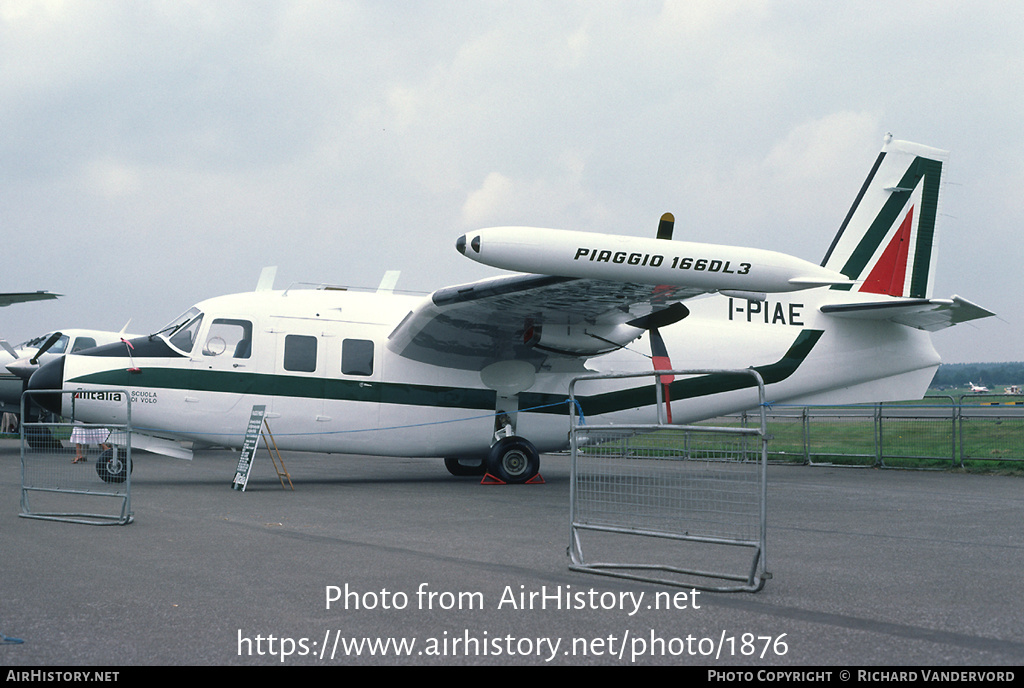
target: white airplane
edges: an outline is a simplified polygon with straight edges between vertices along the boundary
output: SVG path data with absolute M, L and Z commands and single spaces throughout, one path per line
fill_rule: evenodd
M 39 336 L 13 347 L 5 340 L 0 339 L 0 407 L 3 412 L 19 413 L 20 399 L 26 383 L 38 367 L 67 353 L 75 353 L 86 349 L 140 336 L 126 333 L 127 324 L 120 332 L 115 332 L 87 329 L 64 329 Z
M 975 385 L 973 382 L 969 382 L 970 393 L 983 393 L 988 392 L 991 390 L 987 387 L 979 385 Z
M 539 453 L 566 449 L 569 429 L 568 384 L 573 377 L 596 371 L 757 368 L 766 383 L 768 400 L 781 403 L 848 403 L 921 398 L 940 362 L 929 333 L 992 313 L 959 297 L 932 299 L 936 213 L 945 152 L 889 138 L 820 266 L 772 251 L 668 240 L 673 219 L 666 214 L 657 240 L 532 228 L 492 228 L 469 233 L 457 240 L 457 249 L 472 260 L 535 273 L 499 277 L 441 289 L 426 297 L 329 289 L 262 291 L 203 300 L 153 335 L 134 340 L 131 360 L 123 343 L 65 356 L 40 368 L 30 380 L 30 390 L 74 390 L 77 419 L 96 423 L 123 422 L 126 393 L 132 401 L 133 447 L 190 458 L 187 441 L 241 447 L 253 405 L 262 405 L 280 449 L 381 456 L 443 457 L 452 474 L 489 473 L 508 483 L 526 482 L 539 472 Z M 663 380 L 673 423 L 685 423 L 756 407 L 758 395 L 746 375 L 710 374 Z M 576 391 L 588 422 L 652 422 L 657 401 L 653 379 L 588 382 Z M 72 395 L 42 395 L 52 410 L 70 416 Z

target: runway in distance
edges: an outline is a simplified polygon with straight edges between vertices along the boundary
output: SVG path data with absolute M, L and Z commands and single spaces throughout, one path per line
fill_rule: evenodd
M 491 265 L 528 272 L 443 288 L 425 297 L 338 289 L 266 290 L 213 298 L 195 305 L 158 332 L 133 340 L 132 360 L 121 343 L 64 356 L 40 368 L 29 381 L 30 390 L 76 390 L 76 418 L 91 423 L 122 422 L 124 389 L 132 400 L 133 447 L 189 458 L 192 452 L 181 441 L 241 447 L 253 405 L 262 405 L 280 449 L 393 457 L 441 457 L 452 474 L 490 473 L 506 483 L 526 482 L 539 471 L 539 454 L 568 447 L 567 385 L 580 374 L 678 368 L 722 369 L 757 368 L 765 382 L 769 401 L 780 403 L 848 403 L 921 398 L 941 361 L 930 340 L 933 330 L 993 314 L 959 297 L 932 299 L 937 213 L 946 152 L 889 137 L 820 265 L 773 251 L 671 240 L 673 219 L 666 213 L 655 239 L 532 228 L 491 228 L 468 233 L 455 243 L 464 256 Z M 751 378 L 713 374 L 675 378 L 665 386 L 672 421 L 686 423 L 752 408 L 759 402 Z M 655 379 L 590 381 L 576 388 L 587 422 L 653 422 L 656 402 Z M 42 395 L 53 411 L 70 416 L 70 395 Z

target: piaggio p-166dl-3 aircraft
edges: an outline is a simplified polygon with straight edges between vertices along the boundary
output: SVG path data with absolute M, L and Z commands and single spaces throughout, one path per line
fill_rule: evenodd
M 531 228 L 492 228 L 469 233 L 457 240 L 457 249 L 469 258 L 498 267 L 531 272 L 445 288 L 426 297 L 326 289 L 270 291 L 225 296 L 201 302 L 158 332 L 132 341 L 131 360 L 123 343 L 68 355 L 39 369 L 30 380 L 30 390 L 74 390 L 76 419 L 94 423 L 123 422 L 123 389 L 132 399 L 133 446 L 172 455 L 191 455 L 184 441 L 241 447 L 253 405 L 263 405 L 280 449 L 381 456 L 443 457 L 452 474 L 487 472 L 506 482 L 526 482 L 539 471 L 539 454 L 568 447 L 567 387 L 573 378 L 590 372 L 659 370 L 756 368 L 764 380 L 769 400 L 781 403 L 843 403 L 920 398 L 940 363 L 929 332 L 992 313 L 958 297 L 932 299 L 937 211 L 945 152 L 888 139 L 821 265 L 772 251 L 670 240 L 671 216 L 664 217 L 657 239 Z M 754 407 L 758 403 L 755 385 L 729 373 L 674 378 L 665 388 L 673 423 L 685 423 Z M 650 422 L 656 403 L 655 382 L 615 379 L 580 387 L 578 399 L 588 422 Z M 45 395 L 54 412 L 71 415 L 70 395 Z

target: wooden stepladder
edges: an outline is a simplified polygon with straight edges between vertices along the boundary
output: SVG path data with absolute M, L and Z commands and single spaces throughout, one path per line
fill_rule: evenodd
M 285 487 L 284 480 L 287 479 L 289 488 L 294 492 L 294 487 L 279 450 L 270 428 L 268 420 L 264 417 L 263 423 L 266 433 L 264 437 L 264 443 L 268 451 L 282 487 Z M 266 441 L 269 436 L 269 442 Z M 277 464 L 280 463 L 280 468 Z M 275 453 L 277 458 L 275 459 Z
M 283 480 L 288 479 L 288 485 L 294 492 L 294 487 L 273 436 L 265 412 L 265 405 L 254 405 L 252 410 L 237 468 L 232 484 L 232 489 L 244 491 L 250 474 L 260 438 L 263 439 L 282 487 L 286 487 Z

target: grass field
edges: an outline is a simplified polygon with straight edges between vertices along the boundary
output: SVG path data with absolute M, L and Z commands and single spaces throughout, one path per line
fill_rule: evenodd
M 984 471 L 1024 471 L 1024 416 L 965 417 L 962 421 L 953 419 L 952 410 L 948 417 L 931 417 L 843 415 L 841 409 L 831 408 L 824 414 L 810 408 L 806 420 L 801 416 L 768 416 L 769 460 L 776 462 L 942 469 L 957 468 Z M 733 417 L 706 422 L 701 425 L 738 426 L 741 422 Z

